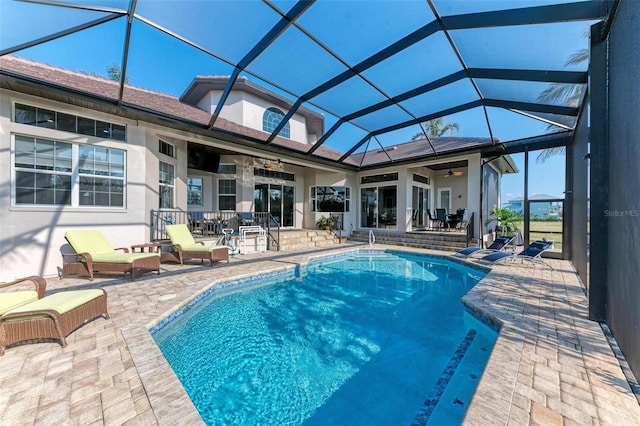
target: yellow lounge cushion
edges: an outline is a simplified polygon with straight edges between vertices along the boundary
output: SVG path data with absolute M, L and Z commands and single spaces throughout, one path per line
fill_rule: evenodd
M 172 244 L 180 244 L 183 248 L 186 252 L 185 246 L 192 246 L 196 244 L 191 233 L 188 228 L 185 224 L 176 224 L 174 225 L 166 225 L 165 230 Z
M 33 302 L 38 300 L 38 295 L 36 291 L 15 291 L 0 294 L 0 315 L 26 304 Z
M 68 231 L 65 233 L 65 237 L 77 253 L 89 253 L 93 256 L 100 253 L 107 253 L 114 252 L 113 248 L 103 235 L 101 231 L 97 230 L 78 230 L 74 231 Z
M 104 294 L 100 289 L 89 289 L 85 290 L 63 291 L 18 307 L 6 313 L 14 314 L 23 312 L 26 313 L 41 310 L 53 310 L 61 314 L 68 312 Z M 20 320 L 27 317 L 30 318 L 40 317 L 43 315 L 26 315 L 22 317 L 11 318 L 10 321 Z
M 226 249 L 226 247 L 216 246 L 203 245 L 197 244 L 193 244 L 195 245 L 182 246 L 181 245 L 183 253 L 184 252 L 205 252 L 204 253 L 223 248 Z
M 134 253 L 114 252 L 109 253 L 99 253 L 91 256 L 93 262 L 112 263 L 132 263 L 137 259 L 153 257 L 157 257 L 160 256 L 156 253 Z

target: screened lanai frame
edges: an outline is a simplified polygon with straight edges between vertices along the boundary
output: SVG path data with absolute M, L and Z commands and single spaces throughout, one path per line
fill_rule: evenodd
M 342 1 L 210 1 L 168 2 L 145 0 L 71 0 L 63 3 L 52 0 L 3 1 L 0 23 L 0 55 L 23 56 L 67 68 L 103 74 L 109 65 L 118 64 L 121 75 L 117 106 L 127 106 L 124 100 L 128 79 L 136 86 L 179 96 L 193 78 L 204 75 L 229 75 L 229 81 L 206 127 L 214 131 L 234 83 L 243 76 L 287 99 L 292 105 L 279 125 L 257 145 L 287 149 L 276 136 L 301 106 L 325 114 L 325 131 L 316 143 L 293 149 L 311 160 L 337 159 L 339 164 L 365 168 L 398 161 L 388 154 L 384 163 L 353 162 L 354 155 L 365 159 L 367 150 L 378 151 L 409 140 L 410 136 L 423 133 L 423 149 L 413 160 L 456 152 L 477 150 L 489 144 L 496 147 L 517 146 L 524 140 L 532 147 L 539 141 L 545 146 L 566 144 L 579 116 L 588 81 L 588 60 L 570 60 L 589 47 L 588 26 L 606 17 L 607 1 L 520 0 L 516 2 L 424 0 L 394 2 Z M 478 145 L 437 147 L 418 123 L 441 117 L 460 124 L 460 136 L 478 137 Z M 76 54 L 62 49 L 78 45 L 85 57 L 82 61 L 71 60 Z

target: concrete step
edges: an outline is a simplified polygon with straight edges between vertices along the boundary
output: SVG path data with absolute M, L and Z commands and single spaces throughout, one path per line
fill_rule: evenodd
M 303 229 L 299 230 L 291 230 L 281 231 L 279 241 L 280 244 L 279 249 L 280 251 L 291 252 L 310 249 L 318 247 L 327 247 L 337 245 L 340 243 L 338 238 L 334 234 L 329 231 L 321 230 L 312 230 Z M 272 249 L 275 249 L 275 245 L 272 245 Z

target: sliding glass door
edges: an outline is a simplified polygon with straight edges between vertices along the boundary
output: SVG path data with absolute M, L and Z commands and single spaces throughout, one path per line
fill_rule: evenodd
M 294 209 L 295 203 L 294 192 L 294 188 L 290 186 L 276 184 L 256 183 L 254 187 L 254 204 L 256 212 L 268 212 L 279 225 L 285 227 L 290 227 L 294 226 Z
M 412 215 L 412 228 L 413 230 L 425 228 L 425 224 L 428 224 L 428 218 L 427 211 L 429 208 L 429 189 L 417 186 L 413 186 L 412 191 L 412 204 L 413 208 Z
M 361 188 L 361 198 L 360 227 L 375 228 L 397 229 L 397 186 L 390 186 L 366 188 Z

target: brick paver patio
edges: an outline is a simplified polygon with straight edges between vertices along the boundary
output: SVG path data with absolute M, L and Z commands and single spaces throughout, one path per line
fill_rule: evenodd
M 48 278 L 48 291 L 101 287 L 108 291 L 111 320 L 99 319 L 82 327 L 68 337 L 68 346 L 62 349 L 58 343 L 25 344 L 9 348 L 0 361 L 0 425 L 149 425 L 202 424 L 201 419 L 147 331 L 153 325 L 212 285 L 259 272 L 276 271 L 305 264 L 311 256 L 337 252 L 328 249 L 319 252 L 254 254 L 234 257 L 229 264 L 218 264 L 211 268 L 197 264 L 181 266 L 164 263 L 161 275 L 147 274 L 133 281 L 115 276 L 102 276 L 91 282 L 83 278 Z M 599 324 L 587 320 L 587 303 L 583 289 L 569 261 L 551 261 L 556 270 L 526 265 L 496 266 L 464 299 L 465 304 L 503 327 L 464 420 L 467 425 L 640 425 L 640 406 Z M 387 247 L 391 249 L 425 253 L 437 253 L 424 250 Z M 352 250 L 356 245 L 341 245 L 339 250 Z

